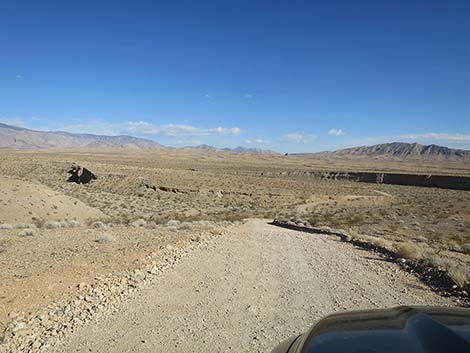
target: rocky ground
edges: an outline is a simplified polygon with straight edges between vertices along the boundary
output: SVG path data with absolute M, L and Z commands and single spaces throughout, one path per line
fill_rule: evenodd
M 166 228 L 160 227 L 151 230 L 140 227 L 136 229 L 119 227 L 115 229 L 108 228 L 104 234 L 102 230 L 88 230 L 76 228 L 74 233 L 63 229 L 52 234 L 45 232 L 42 236 L 25 237 L 20 253 L 15 255 L 0 253 L 0 260 L 4 266 L 1 276 L 2 333 L 0 335 L 0 352 L 36 352 L 107 311 L 115 309 L 118 304 L 130 296 L 154 277 L 167 270 L 189 252 L 210 239 L 218 236 L 230 227 L 230 223 L 214 224 L 203 224 L 199 222 L 189 225 L 173 221 Z M 39 246 L 33 251 L 38 239 L 42 242 L 54 241 L 54 237 L 62 239 L 53 245 Z M 72 254 L 67 251 L 73 249 Z M 16 265 L 17 269 L 11 269 Z
M 246 224 L 232 228 L 222 236 L 210 239 L 188 254 L 174 267 L 154 277 L 132 298 L 119 304 L 118 310 L 101 316 L 95 321 L 81 327 L 70 335 L 47 348 L 46 352 L 189 352 L 268 352 L 283 339 L 304 331 L 316 320 L 330 313 L 345 310 L 386 307 L 401 305 L 458 305 L 457 301 L 434 294 L 414 276 L 401 271 L 397 265 L 385 261 L 379 256 L 338 241 L 330 236 L 297 232 L 268 225 L 266 220 L 250 220 Z
M 116 310 L 141 287 L 157 278 L 166 278 L 168 292 L 183 290 L 181 282 L 170 282 L 173 274 L 182 281 L 183 273 L 169 271 L 168 277 L 161 277 L 161 272 L 193 248 L 198 258 L 189 261 L 191 268 L 226 276 L 220 270 L 232 268 L 258 274 L 251 278 L 228 276 L 229 290 L 235 290 L 234 279 L 247 286 L 266 275 L 278 288 L 278 301 L 290 300 L 297 295 L 296 290 L 282 289 L 279 278 L 291 283 L 287 276 L 300 283 L 298 276 L 315 278 L 320 287 L 306 283 L 326 303 L 333 300 L 335 291 L 345 291 L 337 302 L 323 305 L 315 315 L 350 307 L 346 292 L 353 298 L 364 288 L 372 293 L 372 305 L 380 306 L 404 302 L 423 302 L 408 295 L 417 284 L 413 276 L 397 277 L 402 283 L 381 282 L 384 298 L 360 278 L 355 285 L 335 274 L 330 285 L 321 280 L 343 263 L 349 266 L 343 273 L 358 271 L 366 276 L 375 276 L 368 271 L 392 265 L 378 260 L 356 261 L 355 251 L 349 251 L 351 245 L 326 242 L 310 244 L 308 239 L 300 243 L 326 264 L 320 265 L 298 249 L 293 252 L 315 267 L 303 267 L 292 259 L 284 260 L 286 254 L 297 246 L 295 233 L 285 230 L 280 233 L 256 222 L 247 228 L 241 226 L 239 235 L 227 231 L 232 225 L 249 218 L 266 219 L 282 219 L 297 225 L 343 229 L 354 239 L 390 248 L 401 257 L 429 263 L 440 271 L 447 271 L 461 288 L 467 288 L 470 278 L 470 193 L 465 191 L 321 180 L 312 177 L 311 171 L 333 168 L 392 171 L 437 172 L 469 174 L 466 165 L 370 164 L 365 162 L 317 161 L 296 157 L 171 150 L 157 152 L 103 151 L 5 152 L 0 155 L 0 325 L 0 348 L 21 351 L 43 349 L 98 317 Z M 91 169 L 99 178 L 88 185 L 67 184 L 67 171 L 73 163 Z M 288 328 L 285 322 L 264 344 L 251 343 L 252 349 L 264 349 Z M 183 272 L 188 278 L 194 276 L 205 283 L 216 280 Z M 452 302 L 429 293 L 432 302 Z M 220 232 L 231 234 L 225 242 L 219 239 Z M 223 326 L 243 332 L 247 328 L 232 327 L 224 321 Z M 261 260 L 272 264 L 265 274 Z M 309 246 L 326 246 L 330 254 Z M 274 273 L 276 262 L 286 274 Z M 362 297 L 353 301 L 366 306 L 367 300 Z M 397 287 L 408 294 L 392 294 Z M 217 250 L 229 257 L 224 263 Z M 224 319 L 219 311 L 211 319 Z M 215 336 L 224 328 L 211 330 Z M 257 295 L 246 290 L 249 299 Z M 272 300 L 261 306 L 276 305 Z M 188 279 L 190 288 L 198 286 Z M 225 309 L 229 304 L 217 301 Z M 239 344 L 240 351 L 249 349 Z M 234 246 L 233 253 L 225 248 Z M 263 317 L 267 322 L 275 317 Z M 299 275 L 294 274 L 298 265 Z

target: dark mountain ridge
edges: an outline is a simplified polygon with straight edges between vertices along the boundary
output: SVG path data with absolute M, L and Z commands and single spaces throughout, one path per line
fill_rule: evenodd
M 337 150 L 332 152 L 323 152 L 308 154 L 302 154 L 314 157 L 327 157 L 350 158 L 372 158 L 408 160 L 455 160 L 470 161 L 470 150 L 455 149 L 443 146 L 439 146 L 434 144 L 428 145 L 424 145 L 417 143 L 412 143 L 394 142 L 392 143 L 379 144 L 370 146 L 363 146 Z

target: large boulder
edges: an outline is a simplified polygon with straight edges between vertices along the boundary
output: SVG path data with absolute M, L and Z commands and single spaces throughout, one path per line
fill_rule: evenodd
M 72 175 L 69 177 L 67 181 L 70 182 L 74 182 L 78 184 L 86 184 L 90 182 L 92 180 L 96 180 L 96 176 L 89 170 L 85 168 L 78 166 L 72 166 L 72 168 L 67 172 Z

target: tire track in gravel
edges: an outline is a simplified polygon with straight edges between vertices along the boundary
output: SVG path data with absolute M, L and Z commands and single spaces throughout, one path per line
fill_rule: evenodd
M 402 272 L 395 264 L 383 261 L 380 257 L 326 235 L 303 233 L 268 225 L 266 220 L 250 220 L 245 224 L 228 230 L 226 235 L 214 239 L 189 254 L 175 267 L 156 279 L 134 298 L 124 303 L 118 312 L 110 314 L 80 329 L 52 348 L 49 352 L 216 352 L 268 352 L 283 339 L 306 330 L 314 321 L 330 313 L 347 309 L 360 309 L 418 304 L 425 305 L 457 305 L 452 299 L 440 297 L 423 285 L 412 275 Z

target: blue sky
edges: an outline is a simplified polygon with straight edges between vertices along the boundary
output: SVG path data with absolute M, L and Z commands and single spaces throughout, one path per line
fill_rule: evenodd
M 470 149 L 470 1 L 379 1 L 105 1 L 0 0 L 0 121 L 37 129 L 141 136 L 172 146 L 192 145 L 201 143 L 232 147 L 239 145 L 272 149 L 283 152 L 306 152 L 393 141 L 432 143 Z

